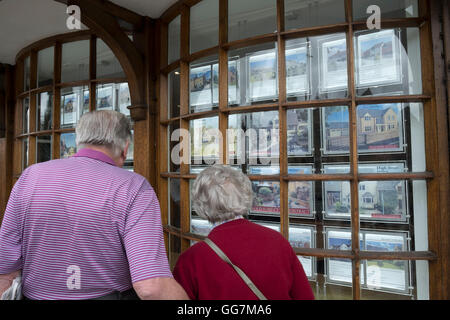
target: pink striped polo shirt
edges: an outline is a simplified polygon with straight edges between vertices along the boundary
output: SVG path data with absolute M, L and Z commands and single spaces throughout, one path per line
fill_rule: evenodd
M 159 203 L 154 191 L 145 178 L 137 174 L 117 167 L 111 159 L 103 153 L 89 149 L 83 149 L 71 158 L 45 162 L 31 166 L 24 171 L 12 190 L 0 230 L 0 275 L 22 269 L 24 295 L 31 299 L 85 299 L 99 297 L 115 291 L 124 291 L 131 288 L 134 282 L 155 277 L 172 277 L 166 254 L 162 229 Z

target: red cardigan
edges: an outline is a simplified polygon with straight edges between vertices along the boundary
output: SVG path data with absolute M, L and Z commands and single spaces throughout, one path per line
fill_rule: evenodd
M 314 296 L 304 271 L 295 253 L 287 240 L 283 238 L 281 234 L 271 229 L 256 224 L 244 219 L 240 219 L 227 222 L 214 228 L 210 233 L 208 237 L 220 247 L 235 265 L 241 268 L 265 296 L 269 299 L 287 300 L 292 299 L 302 299 L 313 300 Z M 184 288 L 191 299 L 200 300 L 252 300 L 257 299 L 256 295 L 251 291 L 237 273 L 203 242 L 199 242 L 183 253 L 179 258 L 173 272 L 175 278 Z

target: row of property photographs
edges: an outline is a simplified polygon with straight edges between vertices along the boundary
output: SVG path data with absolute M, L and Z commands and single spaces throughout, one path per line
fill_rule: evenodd
M 61 95 L 61 128 L 73 127 L 78 121 L 82 114 L 89 111 L 89 89 L 85 86 L 83 87 L 75 87 L 70 90 L 62 90 Z M 128 86 L 128 83 L 116 83 L 118 84 L 98 85 L 96 93 L 96 110 L 115 110 L 122 113 L 129 114 L 129 110 L 127 108 L 130 104 L 130 94 Z
M 318 73 L 318 94 L 324 94 L 348 89 L 347 70 L 347 51 L 345 34 L 322 37 L 318 42 L 318 58 L 313 65 L 313 57 L 315 53 L 310 42 L 287 41 L 285 54 L 286 66 L 286 90 L 287 96 L 308 96 L 312 94 L 312 76 Z M 368 33 L 355 34 L 356 88 L 401 84 L 402 80 L 400 29 L 389 29 L 381 31 Z M 278 71 L 276 49 L 270 49 L 247 54 L 244 58 L 230 56 L 228 64 L 228 97 L 230 105 L 237 105 L 244 102 L 248 103 L 273 100 L 278 98 Z M 190 100 L 191 112 L 198 112 L 203 111 L 211 106 L 218 105 L 219 69 L 217 62 L 204 63 L 191 65 L 190 72 Z M 241 94 L 245 94 L 245 99 L 241 99 Z
M 361 262 L 361 286 L 366 289 L 408 294 L 410 279 L 410 265 L 408 261 L 390 261 L 373 260 Z M 365 230 L 360 230 L 360 249 L 368 251 L 409 251 L 409 232 Z M 345 285 L 350 285 L 352 281 L 352 263 L 349 259 L 327 258 L 325 262 L 325 271 L 326 283 Z M 338 250 L 351 250 L 351 230 L 344 228 L 326 227 L 324 231 L 324 248 Z M 291 225 L 289 229 L 289 241 L 294 248 L 316 248 L 315 227 L 306 225 Z M 198 217 L 191 217 L 191 233 L 207 236 L 214 226 L 208 222 Z M 298 256 L 308 278 L 313 281 L 317 278 L 316 258 L 303 256 Z M 279 232 L 279 225 L 265 222 L 252 221 Z M 196 243 L 192 240 L 191 245 Z
M 408 105 L 401 103 L 389 103 L 385 104 L 359 105 L 357 109 L 357 140 L 359 153 L 374 153 L 401 152 L 405 151 L 404 138 L 405 134 L 404 125 L 404 111 Z M 349 154 L 349 112 L 347 106 L 332 106 L 321 108 L 321 132 L 322 154 Z M 245 115 L 239 114 L 233 114 L 229 116 L 229 129 L 255 129 L 257 135 L 262 131 L 267 133 L 270 143 L 262 151 L 259 145 L 247 146 L 247 154 L 251 157 L 259 157 L 263 155 L 270 157 L 279 157 L 279 145 L 278 137 L 272 137 L 273 130 L 278 130 L 278 111 L 267 111 L 265 112 L 257 112 Z M 312 109 L 289 109 L 287 113 L 287 151 L 289 157 L 308 156 L 313 155 L 313 133 L 318 131 L 313 130 Z M 201 157 L 205 159 L 217 157 L 218 151 L 218 140 L 206 134 L 209 129 L 218 129 L 218 117 L 210 117 L 191 121 L 191 131 L 192 157 L 196 158 Z M 242 157 L 242 147 L 246 140 L 237 134 L 233 141 L 229 143 L 229 154 L 232 159 Z M 196 137 L 197 133 L 202 133 L 202 137 Z M 258 143 L 257 139 L 253 140 Z
M 376 222 L 375 221 L 405 223 L 409 221 L 407 190 L 407 184 L 403 179 L 393 181 L 359 181 L 359 215 L 361 220 Z M 351 196 L 350 183 L 346 181 L 324 181 L 322 185 L 322 211 L 324 219 L 349 220 L 351 216 Z M 293 217 L 314 219 L 316 215 L 315 206 L 315 184 L 311 181 L 289 181 L 288 186 L 288 201 L 289 215 Z M 276 181 L 252 181 L 253 191 L 253 204 L 251 210 L 251 215 L 268 216 L 280 216 L 280 183 Z M 405 166 L 403 162 L 394 162 L 390 163 L 359 163 L 359 173 L 397 173 L 404 172 Z M 279 167 L 261 166 L 249 166 L 247 173 L 251 175 L 274 175 L 279 174 Z M 348 164 L 323 164 L 323 172 L 327 174 L 337 174 L 348 173 L 350 168 Z M 313 165 L 289 165 L 287 174 L 294 175 L 299 174 L 303 175 L 312 173 Z M 191 173 L 200 173 L 204 167 L 191 167 Z
M 62 133 L 60 136 L 60 157 L 61 159 L 65 159 L 70 157 L 77 153 L 76 137 L 76 133 L 70 132 L 68 133 Z M 134 155 L 134 146 L 133 139 L 132 137 L 128 150 L 127 157 L 125 163 L 125 165 L 133 161 Z M 133 130 L 132 132 L 132 136 L 134 134 Z

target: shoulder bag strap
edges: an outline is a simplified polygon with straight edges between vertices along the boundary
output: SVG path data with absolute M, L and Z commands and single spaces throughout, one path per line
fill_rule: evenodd
M 247 285 L 260 300 L 267 300 L 267 299 L 251 280 L 243 271 L 243 270 L 233 264 L 223 251 L 211 240 L 207 237 L 204 241 L 220 258 L 231 266 L 233 267 L 233 268 L 244 281 Z

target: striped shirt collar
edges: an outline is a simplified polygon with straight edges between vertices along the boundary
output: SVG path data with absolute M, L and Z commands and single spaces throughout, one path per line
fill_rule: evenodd
M 105 162 L 114 166 L 116 166 L 115 162 L 107 155 L 105 153 L 88 148 L 84 148 L 80 150 L 72 157 L 86 157 L 97 160 Z

